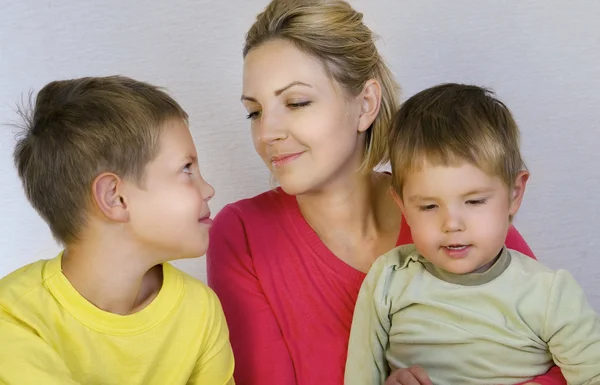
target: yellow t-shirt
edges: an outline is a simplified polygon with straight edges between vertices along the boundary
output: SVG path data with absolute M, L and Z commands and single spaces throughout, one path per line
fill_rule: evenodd
M 158 295 L 147 307 L 132 315 L 122 316 L 103 311 L 90 303 L 75 290 L 61 271 L 61 255 L 53 259 L 39 261 L 21 268 L 0 280 L 0 384 L 37 385 L 70 385 L 75 384 L 96 385 L 154 385 L 203 384 L 212 385 L 233 384 L 234 361 L 227 328 L 219 300 L 210 288 L 167 263 L 163 264 L 163 285 Z

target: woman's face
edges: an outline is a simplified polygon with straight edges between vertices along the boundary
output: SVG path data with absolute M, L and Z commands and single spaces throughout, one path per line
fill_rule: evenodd
M 329 77 L 320 61 L 306 54 L 287 41 L 275 39 L 253 49 L 247 54 L 244 64 L 242 101 L 251 121 L 252 135 L 255 149 L 275 176 L 283 189 L 290 194 L 296 195 L 318 191 L 346 181 L 355 176 L 362 161 L 364 149 L 364 133 L 371 123 L 366 126 L 361 116 L 363 105 L 361 96 L 351 97 Z

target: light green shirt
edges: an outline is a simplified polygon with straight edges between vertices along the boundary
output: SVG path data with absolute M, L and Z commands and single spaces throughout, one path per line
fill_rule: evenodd
M 398 247 L 378 259 L 371 268 L 361 288 L 354 313 L 345 376 L 345 385 L 383 384 L 391 370 L 419 365 L 425 369 L 435 385 L 512 384 L 528 380 L 549 370 L 555 361 L 570 384 L 600 384 L 600 318 L 587 301 L 580 287 L 569 272 L 563 270 L 553 271 L 536 261 L 516 251 L 504 249 L 492 267 L 485 272 L 457 275 L 440 270 L 420 256 L 412 245 Z

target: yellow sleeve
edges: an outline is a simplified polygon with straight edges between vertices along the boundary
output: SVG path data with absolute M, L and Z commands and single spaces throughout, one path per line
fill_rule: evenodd
M 600 318 L 588 302 L 581 288 L 570 273 L 564 270 L 558 270 L 555 274 L 554 280 L 550 291 L 546 312 L 546 318 L 543 337 L 547 342 L 555 363 L 559 366 L 567 382 L 577 384 L 600 383 Z
M 80 384 L 73 380 L 69 370 L 64 362 L 57 352 L 30 329 L 14 320 L 10 320 L 3 316 L 0 308 L 0 384 L 11 385 L 75 385 Z
M 207 331 L 204 343 L 204 348 L 198 360 L 195 368 L 188 382 L 188 385 L 198 385 L 202 384 L 221 385 L 234 385 L 233 373 L 234 367 L 234 359 L 232 350 L 229 339 L 229 332 L 221 305 L 215 293 L 209 288 L 209 294 L 207 305 L 207 320 L 206 325 Z
M 379 257 L 369 271 L 360 289 L 354 312 L 349 342 L 348 353 L 345 371 L 345 385 L 376 385 L 383 384 L 389 374 L 390 370 L 386 358 L 386 349 L 389 337 L 389 332 L 391 325 L 389 317 L 385 310 L 387 297 L 383 283 L 390 269 L 386 269 L 386 256 Z

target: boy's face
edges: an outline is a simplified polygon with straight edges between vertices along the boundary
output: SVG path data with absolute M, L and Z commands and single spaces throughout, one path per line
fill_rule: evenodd
M 518 179 L 514 190 L 510 191 L 500 178 L 489 175 L 474 165 L 464 163 L 458 166 L 437 166 L 425 165 L 421 170 L 411 172 L 406 175 L 403 191 L 403 199 L 399 202 L 411 230 L 416 249 L 430 262 L 446 271 L 457 274 L 463 274 L 486 269 L 503 247 L 510 223 L 509 216 L 516 214 L 520 204 L 526 178 Z
M 214 188 L 202 178 L 198 167 L 196 150 L 187 125 L 178 118 L 166 122 L 159 140 L 159 152 L 155 159 L 148 164 L 142 188 L 131 183 L 128 189 L 129 221 L 130 228 L 137 242 L 154 254 L 169 259 L 197 257 L 205 254 L 208 247 L 208 232 L 211 225 L 210 212 L 208 202 L 214 195 Z

